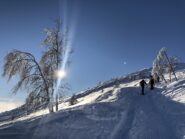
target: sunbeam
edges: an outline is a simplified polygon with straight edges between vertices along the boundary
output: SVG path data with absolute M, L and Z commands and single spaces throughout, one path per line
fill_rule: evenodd
M 66 67 L 72 47 L 76 33 L 77 25 L 79 18 L 79 11 L 80 7 L 79 3 L 75 2 L 74 2 L 72 6 L 74 8 L 69 9 L 69 1 L 65 0 L 59 0 L 59 12 L 60 20 L 62 20 L 62 31 L 66 34 L 64 35 L 65 39 L 64 44 L 66 48 L 62 59 L 63 59 L 61 66 L 56 72 L 57 74 L 57 81 L 56 86 L 54 91 L 54 95 L 55 97 L 58 93 L 59 88 L 64 78 L 67 76 Z M 70 10 L 70 14 L 69 12 Z

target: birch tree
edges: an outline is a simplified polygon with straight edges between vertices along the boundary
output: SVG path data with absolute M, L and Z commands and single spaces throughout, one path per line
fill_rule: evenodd
M 62 32 L 61 23 L 60 21 L 56 21 L 55 27 L 45 29 L 45 33 L 46 35 L 43 44 L 47 50 L 44 53 L 41 59 L 41 65 L 43 70 L 44 68 L 44 72 L 47 76 L 46 77 L 48 81 L 49 79 L 49 86 L 51 93 L 51 98 L 56 98 L 56 110 L 57 112 L 58 104 L 58 96 L 53 96 L 54 90 L 56 86 L 58 78 L 57 76 L 56 78 L 56 72 L 61 69 L 60 68 L 63 60 L 63 56 L 66 50 L 66 45 L 65 45 L 67 40 L 65 38 L 65 31 L 64 33 Z M 52 110 L 53 112 L 53 109 Z
M 16 92 L 21 89 L 25 89 L 30 93 L 28 94 L 33 94 L 35 98 L 42 97 L 40 98 L 46 99 L 44 100 L 48 102 L 50 101 L 49 94 L 49 88 L 48 83 L 42 70 L 39 64 L 31 53 L 19 51 L 20 50 L 13 50 L 6 55 L 4 65 L 3 72 L 3 76 L 6 77 L 7 77 L 8 81 L 12 79 L 12 77 L 16 76 L 17 75 L 19 76 L 19 80 L 13 89 L 13 93 L 18 93 Z

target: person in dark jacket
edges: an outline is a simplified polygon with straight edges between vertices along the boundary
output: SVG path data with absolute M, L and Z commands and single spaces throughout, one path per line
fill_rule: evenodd
M 150 89 L 153 90 L 154 88 L 155 81 L 154 80 L 153 76 L 151 76 L 150 79 L 149 83 L 150 85 Z
M 147 86 L 147 84 L 143 78 L 140 82 L 141 90 L 142 88 L 141 95 L 144 95 L 144 89 L 146 84 Z
M 160 80 L 160 77 L 158 75 L 157 77 L 157 81 L 159 84 Z

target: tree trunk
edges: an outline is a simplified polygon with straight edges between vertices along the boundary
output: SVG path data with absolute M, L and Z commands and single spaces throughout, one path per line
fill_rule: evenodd
M 165 82 L 166 84 L 167 82 L 163 74 L 161 72 L 160 74 L 162 78 Z
M 170 70 L 169 76 L 170 78 L 170 83 L 171 81 L 171 68 Z
M 56 111 L 58 111 L 58 95 L 56 95 Z

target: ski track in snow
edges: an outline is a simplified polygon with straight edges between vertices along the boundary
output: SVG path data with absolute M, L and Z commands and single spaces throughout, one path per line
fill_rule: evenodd
M 137 93 L 133 94 L 130 101 L 126 100 L 131 103 L 127 106 L 127 110 L 123 112 L 121 112 L 121 116 L 111 135 L 110 139 L 120 139 L 125 138 L 138 139 L 154 139 L 156 138 L 161 139 L 168 138 L 173 137 L 171 138 L 176 138 L 171 130 L 170 126 L 169 125 L 161 115 L 164 115 L 156 109 L 154 105 L 156 105 L 154 101 L 152 99 L 152 94 L 148 94 L 151 93 L 157 93 L 155 92 L 151 92 L 147 91 L 147 94 L 144 96 L 138 96 Z M 137 88 L 132 90 L 134 92 L 138 92 Z

